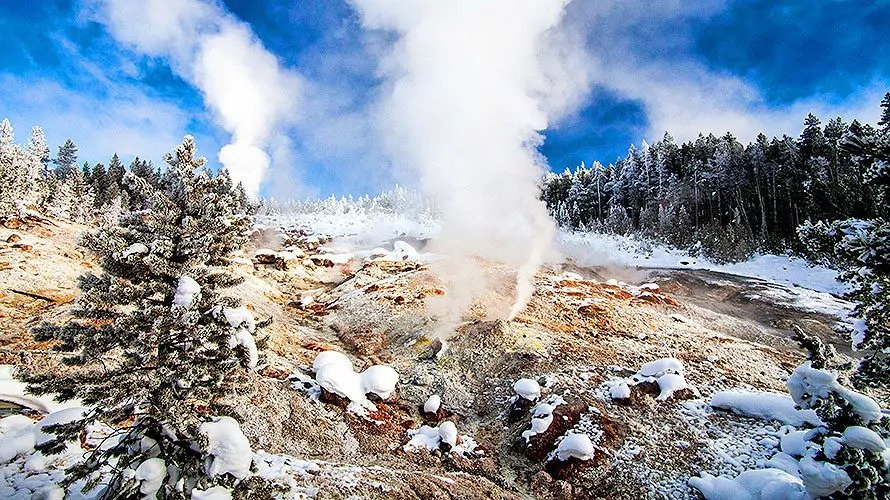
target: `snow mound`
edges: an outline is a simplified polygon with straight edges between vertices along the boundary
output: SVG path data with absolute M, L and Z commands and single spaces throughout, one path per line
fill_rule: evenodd
M 818 400 L 827 397 L 833 393 L 844 399 L 852 406 L 852 410 L 865 423 L 876 422 L 883 418 L 880 406 L 872 398 L 842 386 L 837 380 L 837 373 L 832 371 L 814 369 L 810 361 L 806 361 L 797 368 L 787 382 L 790 394 L 797 405 L 809 409 Z
M 611 399 L 616 400 L 625 399 L 629 398 L 631 393 L 630 388 L 626 382 L 622 381 L 609 387 L 609 394 Z
M 843 443 L 849 447 L 866 450 L 875 453 L 882 453 L 887 447 L 884 441 L 879 434 L 868 428 L 860 426 L 848 426 L 843 433 Z
M 513 388 L 517 395 L 529 401 L 536 401 L 541 396 L 541 388 L 537 381 L 527 378 L 523 378 L 518 380 L 514 383 Z
M 853 481 L 845 471 L 834 464 L 818 461 L 809 455 L 800 460 L 799 467 L 801 478 L 811 496 L 817 498 L 830 495 L 837 492 L 841 492 L 851 485 Z
M 553 411 L 555 410 L 555 406 L 551 404 L 542 402 L 537 404 L 533 409 L 533 417 L 531 420 L 531 429 L 523 431 L 522 436 L 528 444 L 532 436 L 544 433 L 548 430 L 553 421 Z
M 622 399 L 630 396 L 630 385 L 637 385 L 644 382 L 650 382 L 655 383 L 659 386 L 660 392 L 655 401 L 665 401 L 669 399 L 677 392 L 689 388 L 684 376 L 684 367 L 681 361 L 675 358 L 662 358 L 643 364 L 635 375 L 628 378 L 609 382 L 608 388 L 611 399 Z
M 458 432 L 455 424 L 450 421 L 445 421 L 436 427 L 424 425 L 417 429 L 408 429 L 407 434 L 411 439 L 402 447 L 406 451 L 411 451 L 423 449 L 431 451 L 442 449 L 443 443 L 449 446 L 444 450 L 463 456 L 477 453 L 475 440 L 469 436 L 465 435 L 460 436 L 460 443 L 458 443 Z
M 79 406 L 80 402 L 74 400 L 63 403 L 56 402 L 52 394 L 50 394 L 39 397 L 27 394 L 27 385 L 13 377 L 14 365 L 0 365 L 0 401 L 12 403 L 32 409 L 44 413 L 49 413 L 71 407 Z
M 594 455 L 594 446 L 591 440 L 586 434 L 578 433 L 567 433 L 560 442 L 553 455 L 557 459 L 564 462 L 570 458 L 575 458 L 579 460 L 586 461 L 592 459 Z
M 142 498 L 155 498 L 157 493 L 162 487 L 164 479 L 167 474 L 167 469 L 164 460 L 157 458 L 150 458 L 139 465 L 135 471 L 134 479 L 140 483 L 140 492 L 145 496 Z
M 367 368 L 361 375 L 361 382 L 366 394 L 371 393 L 375 394 L 382 399 L 387 399 L 394 393 L 399 379 L 399 375 L 393 368 L 383 365 L 374 365 Z
M 22 415 L 11 415 L 0 420 L 0 464 L 4 464 L 9 462 L 18 456 L 23 455 L 33 450 L 36 444 L 36 435 L 34 431 L 34 423 L 29 418 Z
M 789 396 L 782 394 L 761 392 L 721 391 L 712 395 L 710 403 L 712 407 L 731 411 L 737 414 L 767 420 L 774 420 L 797 427 L 806 424 L 817 426 L 824 425 L 813 409 L 801 410 L 797 409 L 794 400 Z
M 252 461 L 252 452 L 249 441 L 243 433 L 239 424 L 231 417 L 224 416 L 222 417 L 214 417 L 212 421 L 203 423 L 200 427 L 200 432 L 207 438 L 208 444 L 204 451 L 208 454 L 205 464 L 205 472 L 212 477 L 229 474 L 238 479 L 245 479 L 249 474 Z
M 650 362 L 646 363 L 639 369 L 638 374 L 643 377 L 653 377 L 657 378 L 669 373 L 678 374 L 682 374 L 684 370 L 683 364 L 675 358 L 663 358 Z
M 660 389 L 660 394 L 656 397 L 656 401 L 664 401 L 670 398 L 676 392 L 687 388 L 688 386 L 682 374 L 672 373 L 667 373 L 658 377 L 656 381 Z
M 441 405 L 441 396 L 433 394 L 429 397 L 424 404 L 423 409 L 425 413 L 436 413 L 439 409 Z
M 689 485 L 697 489 L 708 500 L 809 500 L 809 497 L 801 479 L 782 470 L 769 468 L 769 469 L 748 470 L 731 479 L 724 476 L 713 476 L 707 473 L 703 472 L 700 477 L 689 478 Z
M 399 380 L 399 374 L 392 368 L 385 365 L 373 365 L 361 373 L 356 373 L 350 360 L 344 354 L 334 351 L 323 351 L 317 355 L 313 363 L 315 378 L 319 386 L 332 393 L 347 399 L 355 404 L 349 407 L 357 413 L 364 415 L 366 410 L 377 411 L 376 406 L 367 398 L 367 394 L 374 394 L 383 399 L 389 399 L 395 391 Z

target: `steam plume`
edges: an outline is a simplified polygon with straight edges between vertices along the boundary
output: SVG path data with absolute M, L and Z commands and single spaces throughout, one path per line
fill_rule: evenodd
M 297 94 L 302 83 L 297 75 L 281 67 L 277 59 L 265 49 L 246 24 L 236 19 L 211 1 L 195 0 L 105 0 L 98 4 L 100 17 L 115 37 L 149 56 L 165 58 L 176 73 L 199 88 L 207 105 L 213 110 L 221 126 L 232 135 L 231 142 L 219 151 L 219 159 L 228 169 L 234 181 L 242 183 L 249 194 L 256 196 L 272 160 L 266 151 L 274 140 L 276 127 L 293 119 L 296 114 Z
M 443 227 L 437 250 L 452 256 L 446 276 L 454 280 L 449 287 L 452 314 L 469 305 L 480 290 L 468 276 L 481 274 L 473 267 L 472 255 L 499 260 L 518 268 L 516 299 L 509 318 L 523 309 L 533 292 L 532 278 L 548 252 L 555 229 L 538 197 L 538 183 L 546 164 L 537 151 L 550 119 L 576 102 L 587 84 L 582 72 L 570 75 L 567 66 L 571 54 L 558 31 L 566 0 L 353 0 L 367 28 L 394 31 L 399 38 L 379 68 L 389 83 L 379 119 L 391 157 L 401 166 L 419 173 L 421 186 L 442 207 Z

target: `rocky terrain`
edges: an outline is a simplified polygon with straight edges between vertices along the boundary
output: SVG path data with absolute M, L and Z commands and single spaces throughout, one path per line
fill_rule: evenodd
M 250 375 L 249 388 L 231 398 L 229 413 L 240 421 L 253 446 L 256 474 L 291 490 L 324 498 L 697 498 L 687 480 L 702 473 L 733 473 L 755 466 L 773 455 L 787 421 L 752 418 L 710 406 L 710 396 L 721 391 L 788 393 L 784 381 L 805 356 L 790 337 L 795 325 L 819 335 L 849 355 L 846 340 L 834 330 L 838 318 L 817 310 L 772 299 L 781 286 L 707 271 L 579 267 L 570 261 L 540 269 L 529 306 L 512 321 L 497 319 L 512 299 L 513 270 L 497 263 L 477 260 L 478 269 L 493 285 L 453 327 L 441 328 L 426 306 L 450 293 L 434 262 L 417 254 L 398 254 L 405 259 L 334 253 L 322 235 L 259 229 L 235 266 L 246 281 L 233 290 L 259 318 L 271 317 L 258 370 Z M 27 330 L 43 320 L 61 322 L 77 294 L 76 277 L 98 265 L 75 245 L 77 234 L 87 228 L 42 218 L 12 222 L 0 230 L 0 284 L 0 363 L 22 367 L 55 363 L 58 355 L 32 340 Z M 349 409 L 346 400 L 320 388 L 313 377 L 313 359 L 327 349 L 347 354 L 358 372 L 377 363 L 392 366 L 400 376 L 397 392 L 364 416 Z M 433 448 L 409 445 L 422 425 L 433 427 L 451 421 L 459 434 L 454 446 L 444 443 Z M 594 448 L 588 460 L 555 456 L 566 434 L 586 434 Z M 519 378 L 537 381 L 541 394 L 522 398 L 513 387 Z M 541 433 L 528 433 L 538 412 L 552 419 Z M 433 411 L 423 411 L 431 395 L 439 395 L 442 403 Z M 423 241 L 409 241 L 422 252 Z M 667 390 L 663 379 L 678 382 Z M 3 412 L 20 411 L 10 404 Z

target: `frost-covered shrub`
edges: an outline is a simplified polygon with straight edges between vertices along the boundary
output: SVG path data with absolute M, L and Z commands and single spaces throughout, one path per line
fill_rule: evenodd
M 191 489 L 233 482 L 243 471 L 243 463 L 237 476 L 214 461 L 214 446 L 219 447 L 219 435 L 206 432 L 208 418 L 218 412 L 218 400 L 235 388 L 241 371 L 256 366 L 255 330 L 261 326 L 237 299 L 220 295 L 220 291 L 239 282 L 228 270 L 231 254 L 242 246 L 252 222 L 251 210 L 226 174 L 215 175 L 204 167 L 204 159 L 195 155 L 195 143 L 190 135 L 165 160 L 170 164 L 161 189 L 128 172 L 125 180 L 146 202 L 145 209 L 124 213 L 117 223 L 86 234 L 81 243 L 100 257 L 102 274 L 87 273 L 78 280 L 81 293 L 73 314 L 75 319 L 62 326 L 44 324 L 34 329 L 35 339 L 57 341 L 56 349 L 68 353 L 62 360 L 77 369 L 24 374 L 35 394 L 58 393 L 62 401 L 77 398 L 91 409 L 81 418 L 50 430 L 56 437 L 41 445 L 41 450 L 50 452 L 77 438 L 87 426 L 99 420 L 117 426 L 117 431 L 66 474 L 67 485 L 85 477 L 89 488 L 100 486 L 103 497 L 123 498 L 150 491 L 161 497 L 187 497 Z

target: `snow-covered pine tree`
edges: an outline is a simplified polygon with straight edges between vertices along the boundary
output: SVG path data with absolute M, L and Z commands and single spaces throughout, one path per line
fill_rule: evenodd
M 13 145 L 14 141 L 14 132 L 11 123 L 8 118 L 4 118 L 0 123 L 0 147 Z
M 28 151 L 38 159 L 41 163 L 45 164 L 50 161 L 50 150 L 45 138 L 45 134 L 40 126 L 34 126 L 28 141 Z
M 7 217 L 17 214 L 23 206 L 29 191 L 30 185 L 29 173 L 32 163 L 32 158 L 30 154 L 14 143 L 14 134 L 13 129 L 8 119 L 4 119 L 0 124 L 0 217 Z
M 253 217 L 223 176 L 214 175 L 204 167 L 205 159 L 196 155 L 194 138 L 186 136 L 182 144 L 164 158 L 170 165 L 169 184 L 160 190 L 129 172 L 124 181 L 147 201 L 146 209 L 123 214 L 118 225 L 101 228 L 82 237 L 82 244 L 99 255 L 103 274 L 87 273 L 79 279 L 80 294 L 72 321 L 62 326 L 44 324 L 34 329 L 35 339 L 59 341 L 57 349 L 69 353 L 63 360 L 78 370 L 25 373 L 34 394 L 57 393 L 64 399 L 77 398 L 91 408 L 82 419 L 54 429 L 57 438 L 42 448 L 47 451 L 59 450 L 65 441 L 78 437 L 90 423 L 99 420 L 117 425 L 117 433 L 102 446 L 88 452 L 87 460 L 67 471 L 66 486 L 87 477 L 90 489 L 101 485 L 103 498 L 126 498 L 156 494 L 160 498 L 187 498 L 193 489 L 234 482 L 230 474 L 215 475 L 214 457 L 205 455 L 201 429 L 219 407 L 217 402 L 237 386 L 244 368 L 255 368 L 258 359 L 253 334 L 261 326 L 237 299 L 221 295 L 222 290 L 240 281 L 229 272 L 230 255 L 244 244 Z M 134 471 L 144 464 L 162 475 L 155 492 Z
M 828 368 L 835 354 L 832 348 L 824 344 L 819 337 L 797 329 L 797 339 L 810 353 L 809 360 L 799 366 L 788 380 L 788 388 L 795 403 L 802 408 L 815 410 L 823 425 L 809 431 L 805 438 L 815 444 L 799 462 L 800 476 L 811 495 L 828 498 L 884 499 L 890 497 L 890 467 L 885 458 L 886 440 L 890 439 L 890 418 L 883 414 L 879 404 L 864 394 L 848 389 L 839 383 L 837 371 Z
M 71 171 L 65 182 L 69 187 L 72 198 L 71 206 L 69 208 L 69 217 L 71 221 L 82 224 L 86 224 L 92 222 L 93 216 L 94 193 L 87 182 L 85 173 L 89 167 L 87 163 L 84 163 L 83 170 L 75 166 Z
M 56 165 L 56 172 L 59 178 L 63 179 L 76 167 L 77 157 L 77 146 L 71 139 L 67 139 L 65 143 L 59 147 L 57 157 L 53 160 Z

